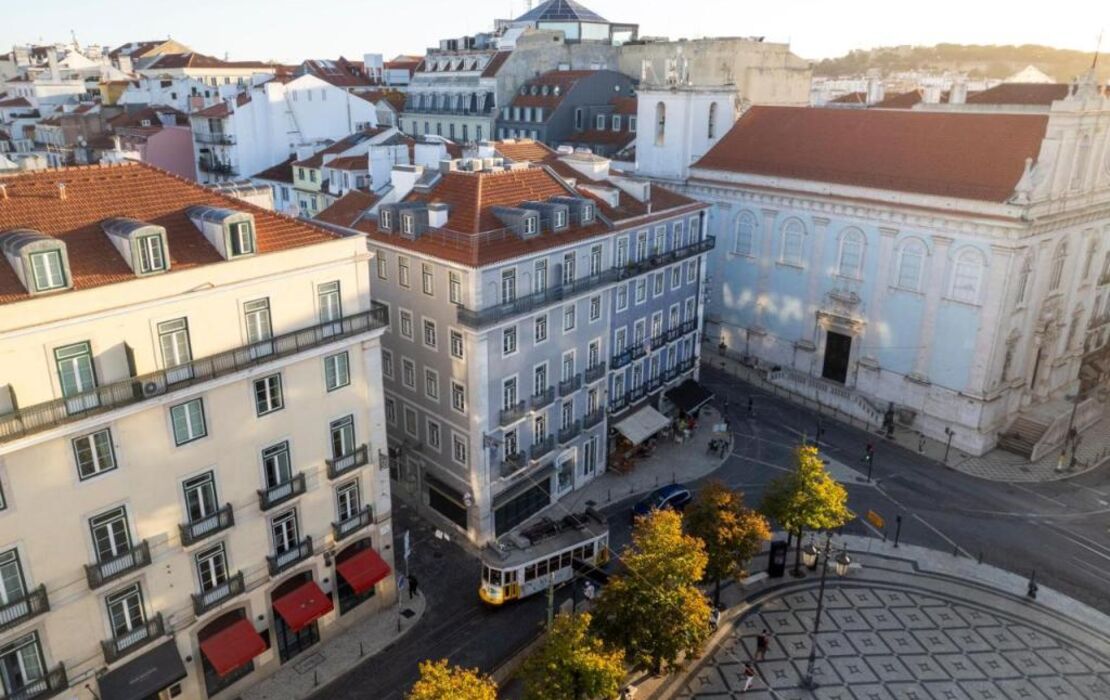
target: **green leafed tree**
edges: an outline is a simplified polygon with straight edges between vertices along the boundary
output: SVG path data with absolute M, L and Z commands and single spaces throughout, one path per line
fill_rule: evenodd
M 704 543 L 708 559 L 705 578 L 714 582 L 714 605 L 719 604 L 721 582 L 725 579 L 740 576 L 747 561 L 759 553 L 763 542 L 771 539 L 770 525 L 764 516 L 744 504 L 742 493 L 730 489 L 720 481 L 712 481 L 702 488 L 684 514 L 686 531 Z
M 560 614 L 556 617 L 552 628 L 540 649 L 527 659 L 522 669 L 526 700 L 565 700 L 610 699 L 618 697 L 625 672 L 623 652 L 607 646 L 590 632 L 591 615 L 587 614 L 575 615 Z
M 837 529 L 855 518 L 847 506 L 847 490 L 830 476 L 815 447 L 802 446 L 795 451 L 795 469 L 770 482 L 764 495 L 763 511 L 779 523 L 788 533 L 797 538 L 795 569 L 797 571 L 802 535 L 806 531 Z
M 629 660 L 656 673 L 677 669 L 682 658 L 698 654 L 709 631 L 710 606 L 696 584 L 703 579 L 707 562 L 704 543 L 683 532 L 681 515 L 664 509 L 638 519 L 632 533 L 632 543 L 622 551 L 621 558 L 626 571 L 613 577 L 601 595 L 594 612 L 594 625 L 603 639 L 610 644 L 624 649 Z
M 407 700 L 496 700 L 497 694 L 497 684 L 488 677 L 480 674 L 476 669 L 467 669 L 449 666 L 445 658 L 438 661 L 424 661 L 419 664 L 420 677 L 406 696 Z

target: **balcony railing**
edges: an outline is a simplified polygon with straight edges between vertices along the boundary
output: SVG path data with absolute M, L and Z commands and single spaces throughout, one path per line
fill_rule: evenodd
M 133 571 L 137 570 L 150 564 L 151 560 L 148 541 L 144 540 L 126 553 L 115 558 L 93 564 L 84 565 L 88 584 L 90 589 L 94 590 Z
M 40 586 L 28 592 L 22 598 L 0 606 L 0 632 L 31 618 L 49 611 L 50 607 L 45 585 Z
M 380 450 L 378 451 L 379 463 L 379 469 L 384 470 L 398 470 L 401 465 L 400 461 L 397 457 L 393 457 Z M 391 478 L 396 478 L 396 476 L 391 473 Z
M 266 511 L 291 499 L 302 494 L 306 491 L 305 473 L 299 473 L 293 476 L 290 480 L 265 489 L 258 489 L 258 493 L 260 509 Z
M 610 413 L 616 413 L 627 407 L 628 403 L 628 398 L 627 394 L 623 394 L 620 396 L 609 400 L 608 409 Z
M 681 324 L 680 329 L 682 335 L 685 335 L 689 333 L 694 332 L 697 328 L 697 319 L 688 319 Z
M 0 417 L 0 442 L 8 441 L 94 415 L 180 391 L 217 378 L 387 326 L 389 321 L 387 307 L 373 301 L 373 309 L 336 320 L 311 326 L 256 343 L 242 346 L 165 370 L 156 371 L 98 387 L 88 392 L 29 406 Z
M 231 163 L 212 158 L 202 157 L 198 159 L 198 167 L 200 171 L 214 174 L 234 176 L 239 173 Z
M 607 369 L 607 363 L 603 361 L 588 368 L 585 372 L 585 383 L 590 384 L 596 382 L 605 376 Z
M 267 556 L 267 563 L 270 576 L 276 576 L 298 564 L 302 561 L 311 557 L 313 553 L 313 545 L 311 536 L 307 536 L 290 549 L 284 552 Z
M 559 392 L 561 396 L 565 397 L 581 388 L 582 384 L 582 374 L 579 373 L 559 383 Z
M 333 459 L 326 459 L 327 475 L 329 479 L 335 479 L 356 469 L 369 463 L 369 456 L 368 445 L 362 444 L 349 454 Z
M 560 430 L 558 434 L 558 441 L 560 445 L 568 443 L 580 434 L 581 430 L 581 420 L 576 420 L 569 426 Z
M 512 316 L 528 313 L 536 309 L 562 300 L 569 297 L 579 295 L 617 281 L 620 273 L 614 268 L 591 276 L 580 278 L 569 284 L 565 284 L 517 298 L 513 301 L 489 307 L 478 311 L 458 305 L 457 314 L 459 323 L 470 328 L 478 329 Z
M 193 135 L 196 142 L 200 143 L 220 145 L 233 145 L 236 143 L 234 135 L 216 132 L 194 132 Z
M 333 537 L 337 542 L 345 538 L 355 532 L 370 525 L 373 521 L 373 515 L 371 507 L 367 505 L 351 517 L 341 521 L 332 523 Z
M 3 696 L 4 700 L 42 700 L 56 695 L 68 689 L 69 685 L 64 663 L 50 670 L 41 678 L 28 682 L 20 688 Z
M 660 267 L 708 252 L 715 247 L 715 236 L 708 235 L 703 239 L 674 250 L 650 256 L 638 261 L 628 263 L 622 270 L 621 278 L 623 279 L 656 269 Z
M 534 411 L 545 407 L 553 402 L 555 398 L 555 386 L 550 386 L 540 394 L 533 395 L 531 398 L 531 407 Z
M 592 412 L 585 415 L 582 420 L 582 424 L 583 430 L 587 430 L 599 424 L 605 418 L 605 412 L 603 408 L 597 408 Z
M 553 450 L 555 446 L 555 436 L 552 434 L 537 442 L 534 442 L 530 449 L 530 456 L 531 460 L 539 460 Z
M 499 425 L 505 426 L 523 418 L 527 411 L 527 407 L 526 402 L 522 401 L 510 407 L 501 409 L 499 413 Z
M 234 525 L 233 506 L 229 503 L 212 514 L 193 522 L 179 524 L 180 537 L 183 546 L 189 546 Z
M 508 456 L 501 462 L 499 470 L 499 476 L 504 477 L 509 476 L 525 467 L 527 463 L 524 453 L 520 452 L 516 452 Z
M 193 604 L 194 614 L 198 617 L 215 608 L 224 602 L 240 594 L 245 590 L 244 575 L 240 570 L 223 583 L 207 591 L 191 594 Z
M 681 333 L 681 328 L 676 326 L 665 331 L 663 337 L 664 342 L 668 343 L 672 342 L 680 337 Z
M 122 635 L 101 642 L 104 657 L 107 664 L 111 664 L 130 653 L 165 635 L 164 622 L 160 612 L 142 625 Z

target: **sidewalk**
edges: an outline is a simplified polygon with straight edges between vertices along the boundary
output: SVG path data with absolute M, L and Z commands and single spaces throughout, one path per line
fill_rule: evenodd
M 399 605 L 381 611 L 367 620 L 355 624 L 346 630 L 306 652 L 260 683 L 245 690 L 240 696 L 241 700 L 298 700 L 307 697 L 348 672 L 361 662 L 387 648 L 416 626 L 427 609 L 425 595 L 420 591 L 411 601 L 406 590 L 398 592 Z
M 976 458 L 955 448 L 948 450 L 948 466 L 971 476 L 987 480 L 1006 482 L 1036 482 L 1066 479 L 1094 469 L 1110 457 L 1110 414 L 1082 433 L 1076 469 L 1061 473 L 1056 471 L 1058 452 L 1051 453 L 1034 464 L 1018 455 L 996 449 Z M 744 365 L 732 356 L 722 356 L 712 343 L 702 345 L 702 363 L 734 376 L 762 391 L 813 410 L 819 410 L 837 420 L 862 428 L 858 421 L 834 413 L 833 409 L 800 399 L 785 389 L 766 380 L 763 372 Z M 922 435 L 914 430 L 897 425 L 893 439 L 889 439 L 879 433 L 874 433 L 878 439 L 895 443 L 907 450 L 919 453 L 940 463 L 945 461 L 946 443 Z
M 1110 698 L 1110 616 L 1041 586 L 1034 601 L 1027 597 L 1028 579 L 969 559 L 911 545 L 898 546 L 872 538 L 843 535 L 834 539 L 834 550 L 846 546 L 854 563 L 844 578 L 829 571 L 815 670 L 821 688 L 817 694 L 798 688 L 806 672 L 820 576 L 812 571 L 799 580 L 788 575 L 771 581 L 760 575 L 747 586 L 731 585 L 723 591 L 722 602 L 728 606 L 718 630 L 706 645 L 707 652 L 678 674 L 659 678 L 637 677 L 637 700 L 750 698 L 788 700 L 818 697 L 981 698 L 1023 697 Z M 771 646 L 766 659 L 755 663 L 759 678 L 748 693 L 741 694 L 743 663 L 754 658 L 755 636 L 763 629 L 771 629 Z M 761 570 L 767 558 L 763 554 L 752 570 Z
M 725 438 L 724 434 L 713 434 L 713 426 L 721 421 L 719 412 L 712 406 L 708 404 L 701 409 L 697 427 L 692 436 L 682 444 L 660 440 L 653 454 L 649 457 L 637 460 L 631 472 L 627 474 L 605 471 L 591 482 L 580 489 L 568 494 L 559 501 L 570 512 L 580 511 L 587 506 L 602 507 L 629 497 L 646 493 L 666 484 L 685 483 L 698 479 L 716 470 L 728 456 L 708 453 L 709 440 Z

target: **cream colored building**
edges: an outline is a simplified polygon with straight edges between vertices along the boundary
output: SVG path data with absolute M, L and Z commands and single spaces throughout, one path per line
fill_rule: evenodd
M 386 447 L 381 394 L 380 339 L 388 317 L 369 297 L 369 258 L 363 238 L 339 235 L 212 192 L 142 164 L 47 171 L 0 178 L 0 582 L 0 696 L 30 698 L 54 695 L 105 700 L 146 697 L 230 698 L 322 639 L 395 603 L 388 471 L 379 470 L 378 450 Z

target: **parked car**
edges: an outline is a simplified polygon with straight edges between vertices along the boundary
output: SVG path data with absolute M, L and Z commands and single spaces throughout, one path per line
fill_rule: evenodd
M 637 517 L 645 515 L 656 509 L 660 510 L 669 509 L 682 512 L 692 499 L 692 494 L 685 486 L 673 484 L 659 488 L 635 504 L 632 513 L 633 520 Z

